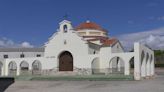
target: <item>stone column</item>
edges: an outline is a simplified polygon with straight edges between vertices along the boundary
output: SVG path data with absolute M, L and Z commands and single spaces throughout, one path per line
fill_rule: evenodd
M 124 75 L 130 75 L 130 66 L 129 62 L 124 62 L 125 66 L 124 67 Z
M 140 57 L 141 59 L 140 54 L 140 47 L 139 43 L 134 43 L 134 79 L 136 80 L 140 80 L 141 78 L 141 60 Z
M 17 66 L 17 68 L 16 75 L 19 76 L 20 74 L 20 66 Z
M 29 63 L 28 70 L 28 72 L 31 76 L 32 74 L 32 63 Z
M 29 63 L 29 69 L 31 72 L 32 68 L 32 64 Z
M 1 76 L 4 76 L 4 64 L 1 68 Z
M 153 76 L 155 71 L 154 58 L 153 59 L 150 63 L 151 72 L 151 76 Z
M 117 65 L 117 71 L 121 71 L 121 60 L 119 58 Z
M 4 76 L 8 76 L 9 75 L 8 71 L 9 72 L 8 66 L 8 62 L 5 62 L 4 67 Z
M 150 76 L 150 72 L 151 74 L 150 69 L 150 60 L 149 58 L 146 64 L 146 76 Z
M 142 63 L 141 66 L 141 75 L 142 77 L 146 77 L 146 58 L 144 58 Z
M 109 67 L 109 73 L 112 73 L 112 62 L 110 60 Z

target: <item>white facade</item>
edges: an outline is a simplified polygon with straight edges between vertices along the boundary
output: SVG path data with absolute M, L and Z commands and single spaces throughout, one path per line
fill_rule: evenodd
M 134 43 L 134 52 L 124 52 L 123 48 L 118 40 L 114 42 L 108 41 L 108 45 L 106 45 L 98 39 L 90 41 L 80 34 L 78 33 L 85 32 L 90 32 L 89 29 L 77 31 L 73 28 L 70 21 L 65 20 L 60 23 L 59 24 L 59 29 L 57 29 L 57 32 L 53 34 L 45 44 L 44 49 L 44 51 L 27 52 L 23 52 L 27 57 L 22 58 L 21 59 L 19 54 L 23 53 L 19 51 L 12 52 L 14 51 L 2 52 L 0 52 L 0 56 L 7 55 L 12 56 L 7 58 L 2 58 L 0 62 L 0 75 L 3 76 L 7 76 L 11 75 L 11 72 L 16 74 L 14 75 L 21 75 L 22 71 L 25 71 L 29 73 L 39 73 L 44 75 L 48 75 L 52 74 L 53 75 L 58 74 L 61 72 L 72 72 L 72 74 L 95 74 L 99 73 L 104 74 L 111 74 L 114 72 L 118 73 L 122 73 L 125 75 L 129 75 L 131 74 L 131 70 L 133 70 L 130 66 L 130 61 L 135 64 L 134 65 L 134 71 L 132 75 L 134 75 L 134 80 L 139 80 L 143 77 L 150 77 L 154 75 L 154 52 L 150 49 L 145 46 L 138 43 Z M 103 39 L 105 37 L 104 33 L 99 30 L 93 29 L 97 32 L 103 33 L 99 36 L 100 39 L 102 34 Z M 39 53 L 40 57 L 36 57 Z M 88 36 L 92 36 L 94 34 L 92 34 Z M 104 39 L 109 39 L 111 38 L 106 38 Z M 63 61 L 65 60 L 69 62 L 67 62 Z M 131 61 L 132 59 L 133 57 L 133 61 Z

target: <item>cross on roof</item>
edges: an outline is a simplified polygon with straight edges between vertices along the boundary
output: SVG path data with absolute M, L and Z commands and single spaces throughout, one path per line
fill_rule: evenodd
M 68 19 L 68 14 L 66 14 L 62 17 L 66 20 Z

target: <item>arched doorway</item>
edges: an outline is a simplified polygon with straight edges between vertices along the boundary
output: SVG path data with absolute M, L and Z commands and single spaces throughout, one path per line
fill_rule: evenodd
M 2 70 L 3 64 L 4 63 L 0 62 L 0 76 L 2 76 Z
M 100 73 L 99 64 L 99 58 L 94 58 L 91 65 L 92 70 L 92 74 L 96 74 Z
M 67 51 L 63 52 L 59 55 L 59 71 L 73 71 L 73 57 L 71 53 Z
M 37 60 L 35 60 L 32 64 L 32 74 L 35 75 L 41 75 L 41 71 L 42 67 L 41 62 Z
M 11 61 L 8 66 L 9 70 L 9 75 L 11 76 L 15 76 L 17 71 L 17 66 L 16 62 L 12 61 Z
M 26 61 L 22 61 L 20 65 L 21 75 L 28 75 L 29 71 L 29 65 Z

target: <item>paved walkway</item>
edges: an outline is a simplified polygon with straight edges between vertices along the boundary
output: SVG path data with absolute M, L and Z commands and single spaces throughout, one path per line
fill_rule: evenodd
M 139 81 L 18 81 L 16 82 L 5 91 L 8 92 L 164 92 L 164 75 L 162 74 L 160 75 L 159 75 L 154 79 L 145 80 Z

